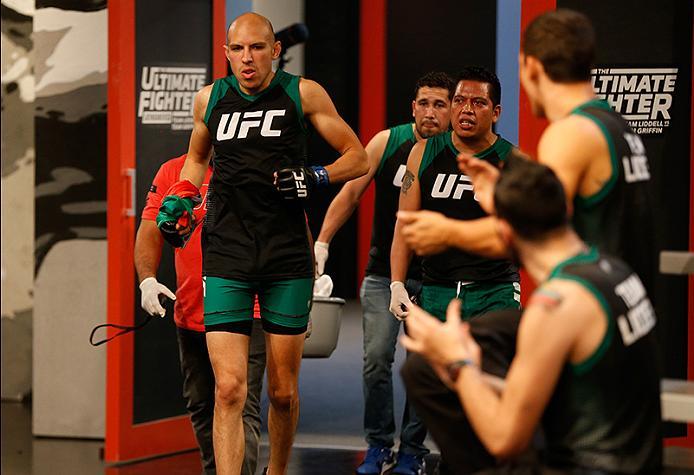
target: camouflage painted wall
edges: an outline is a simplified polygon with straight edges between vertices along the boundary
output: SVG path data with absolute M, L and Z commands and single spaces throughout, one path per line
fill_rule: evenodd
M 107 66 L 107 27 L 106 0 L 37 0 L 34 31 L 35 45 L 36 121 L 36 271 L 41 273 L 43 260 L 57 242 L 65 240 L 106 239 L 106 126 Z
M 106 127 L 108 46 L 107 0 L 36 0 L 34 23 L 35 103 L 35 139 L 36 159 L 35 182 L 35 259 L 33 399 L 34 434 L 103 438 L 105 385 L 105 351 L 94 350 L 86 341 L 93 326 L 106 320 L 106 217 L 107 131 Z M 77 372 L 73 371 L 77 363 L 81 369 Z
M 2 294 L 1 391 L 3 399 L 20 399 L 30 392 L 31 386 L 31 355 L 34 261 L 34 174 L 35 164 L 34 127 L 33 26 L 34 0 L 1 0 L 2 86 L 1 139 L 2 219 L 2 253 L 1 276 Z

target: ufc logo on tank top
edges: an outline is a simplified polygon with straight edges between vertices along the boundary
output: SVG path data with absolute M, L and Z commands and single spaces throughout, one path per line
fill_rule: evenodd
M 226 113 L 221 115 L 220 121 L 217 130 L 216 135 L 217 141 L 222 141 L 234 139 L 244 139 L 248 137 L 250 131 L 260 128 L 260 136 L 265 137 L 277 137 L 281 136 L 281 130 L 273 129 L 273 120 L 277 117 L 285 116 L 286 110 L 282 109 L 275 109 L 277 110 L 240 112 L 235 112 L 231 114 Z
M 431 197 L 439 199 L 449 199 L 459 200 L 461 199 L 465 191 L 473 192 L 473 188 L 472 183 L 469 177 L 465 175 L 439 173 L 436 177 L 434 184 L 431 191 Z M 477 197 L 473 195 L 476 201 Z
M 406 170 L 406 166 L 405 164 L 401 164 L 398 169 L 394 177 L 392 184 L 396 187 L 401 188 Z

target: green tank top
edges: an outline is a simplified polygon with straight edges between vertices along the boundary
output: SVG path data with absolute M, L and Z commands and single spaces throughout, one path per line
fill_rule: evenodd
M 376 275 L 390 278 L 390 255 L 399 201 L 400 189 L 405 172 L 409 153 L 416 143 L 416 137 L 413 130 L 413 124 L 409 123 L 392 127 L 374 179 L 375 187 L 374 211 L 369 258 L 366 270 L 367 275 Z M 421 280 L 420 257 L 414 256 L 408 268 L 407 278 Z
M 581 468 L 599 470 L 612 473 L 645 473 L 660 469 L 662 455 L 659 360 L 657 339 L 655 333 L 656 316 L 646 291 L 639 278 L 626 263 L 591 248 L 588 252 L 580 254 L 559 264 L 551 273 L 548 280 L 559 279 L 575 281 L 592 293 L 600 304 L 607 318 L 607 329 L 602 341 L 593 354 L 579 364 L 566 364 L 562 372 L 543 416 L 543 423 L 547 444 L 547 464 L 560 469 Z M 570 318 L 569 314 L 557 317 Z
M 578 107 L 572 113 L 588 118 L 598 126 L 605 137 L 609 147 L 612 165 L 612 176 L 598 192 L 591 196 L 575 196 L 572 224 L 583 240 L 603 251 L 621 258 L 629 264 L 637 273 L 652 294 L 653 288 L 652 284 L 656 270 L 656 254 L 654 240 L 653 202 L 651 196 L 651 182 L 648 158 L 641 138 L 633 132 L 621 115 L 613 110 L 605 100 L 592 100 Z
M 273 184 L 275 170 L 290 166 L 301 166 L 305 164 L 306 132 L 299 90 L 300 77 L 278 70 L 268 87 L 256 95 L 251 96 L 242 92 L 235 77 L 231 76 L 215 81 L 206 111 L 205 118 L 214 149 L 214 170 L 209 186 L 207 211 L 203 236 L 203 275 L 243 280 L 271 280 L 313 276 L 313 265 L 303 205 L 298 201 L 284 200 Z
M 474 195 L 471 179 L 459 171 L 456 158 L 458 153 L 452 142 L 452 132 L 447 132 L 428 139 L 425 148 L 418 174 L 420 182 L 421 208 L 440 212 L 446 216 L 461 220 L 473 220 L 487 216 L 478 203 Z M 473 281 L 506 282 L 519 280 L 518 269 L 507 259 L 490 259 L 455 249 L 450 249 L 436 255 L 426 256 L 422 259 L 423 280 L 430 284 L 449 285 L 459 281 Z M 493 145 L 474 155 L 498 167 L 505 159 L 514 145 L 499 136 Z

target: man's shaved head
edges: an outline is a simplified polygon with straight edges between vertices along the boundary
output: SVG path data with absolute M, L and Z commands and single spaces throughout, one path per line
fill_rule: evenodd
M 227 43 L 224 47 L 226 56 L 229 62 L 233 76 L 238 80 L 240 88 L 247 94 L 254 94 L 262 90 L 269 85 L 274 75 L 273 68 L 273 61 L 279 59 L 281 52 L 281 45 L 275 38 L 272 23 L 265 17 L 255 13 L 245 13 L 234 20 L 229 27 L 227 34 Z
M 272 24 L 269 19 L 259 14 L 252 12 L 248 12 L 237 17 L 230 25 L 227 32 L 227 45 L 231 43 L 232 35 L 241 30 L 247 28 L 265 30 L 267 42 L 272 45 L 275 42 L 274 29 Z

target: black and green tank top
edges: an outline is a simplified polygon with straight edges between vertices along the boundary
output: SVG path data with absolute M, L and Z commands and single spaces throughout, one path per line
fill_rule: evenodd
M 377 171 L 374 178 L 375 186 L 375 200 L 369 259 L 366 270 L 367 275 L 376 275 L 390 278 L 390 253 L 399 202 L 400 189 L 406 169 L 407 160 L 411 150 L 416 143 L 416 139 L 413 129 L 413 124 L 403 124 L 392 128 Z M 421 280 L 421 274 L 420 257 L 414 256 L 408 269 L 407 278 Z
M 421 199 L 421 208 L 440 212 L 449 217 L 461 220 L 473 220 L 487 216 L 476 200 L 470 178 L 460 172 L 456 159 L 458 152 L 452 143 L 452 132 L 446 132 L 427 140 L 419 172 Z M 459 281 L 492 281 L 503 282 L 519 280 L 518 269 L 508 259 L 490 259 L 474 254 L 455 249 L 450 249 L 439 254 L 423 257 L 422 263 L 423 282 L 434 284 L 447 285 Z M 497 166 L 505 160 L 514 145 L 499 136 L 493 145 L 474 155 Z
M 242 92 L 236 78 L 231 76 L 215 81 L 205 116 L 214 149 L 214 172 L 209 186 L 207 211 L 203 236 L 203 275 L 245 280 L 263 280 L 308 277 L 314 275 L 305 215 L 301 203 L 283 199 L 273 184 L 273 173 L 283 167 L 305 165 L 306 132 L 299 90 L 299 77 L 278 70 L 268 87 L 256 95 L 251 96 Z
M 652 283 L 656 270 L 656 255 L 654 239 L 653 203 L 651 197 L 651 184 L 648 158 L 641 138 L 633 132 L 621 115 L 612 109 L 605 100 L 592 100 L 578 107 L 571 113 L 589 118 L 599 127 L 605 137 L 609 147 L 612 165 L 612 175 L 606 184 L 594 195 L 586 197 L 575 195 L 572 222 L 575 229 L 584 241 L 596 246 L 603 251 L 621 258 L 632 267 L 643 281 L 649 291 L 653 291 Z
M 601 253 L 595 247 L 563 262 L 552 271 L 549 279 L 567 279 L 577 282 L 593 294 L 602 307 L 607 319 L 607 329 L 602 341 L 593 354 L 579 364 L 566 364 L 543 416 L 543 423 L 547 444 L 547 464 L 560 468 L 579 467 L 613 473 L 647 473 L 660 468 L 662 455 L 659 359 L 655 331 L 656 317 L 644 285 L 631 268 L 621 260 Z

